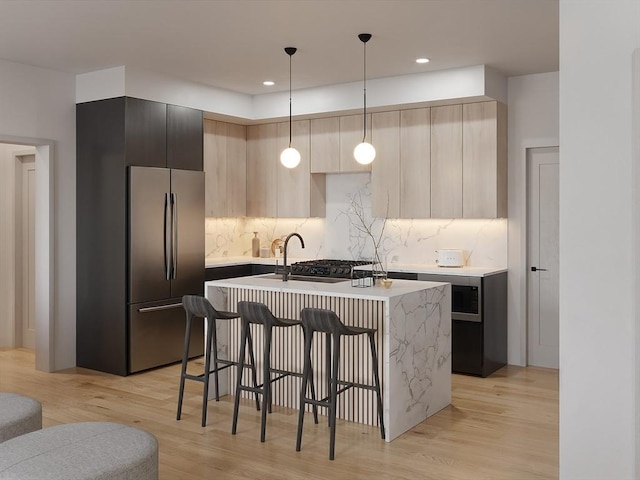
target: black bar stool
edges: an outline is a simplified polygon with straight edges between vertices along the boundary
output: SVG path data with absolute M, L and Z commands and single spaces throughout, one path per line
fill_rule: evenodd
M 262 395 L 263 408 L 261 414 L 261 434 L 260 441 L 264 443 L 266 434 L 266 418 L 267 410 L 271 411 L 271 383 L 291 375 L 300 377 L 302 374 L 271 368 L 270 360 L 272 332 L 274 327 L 292 327 L 301 325 L 301 321 L 276 318 L 265 304 L 256 302 L 240 301 L 237 306 L 242 319 L 242 330 L 235 395 L 235 401 L 232 428 L 232 434 L 236 434 L 240 398 L 242 390 Z M 248 346 L 250 355 L 253 355 L 253 345 L 247 343 L 251 337 L 250 324 L 264 325 L 264 332 L 262 374 L 262 385 L 251 387 L 242 385 L 242 374 L 244 363 L 246 346 Z M 279 376 L 271 378 L 274 373 Z
M 300 451 L 301 447 L 305 405 L 308 404 L 329 408 L 330 439 L 329 460 L 334 460 L 337 396 L 350 388 L 355 387 L 375 391 L 377 395 L 378 413 L 380 427 L 381 439 L 385 438 L 382 401 L 378 368 L 378 360 L 375 339 L 376 329 L 360 327 L 346 326 L 334 312 L 330 310 L 311 308 L 306 308 L 301 311 L 301 316 L 305 339 L 304 350 L 304 364 L 300 398 L 296 451 Z M 339 380 L 340 350 L 340 340 L 342 336 L 363 335 L 368 335 L 370 343 L 374 381 L 374 386 Z M 329 384 L 329 396 L 317 401 L 314 390 L 311 391 L 311 399 L 306 396 L 308 382 L 313 382 L 313 374 L 311 362 L 311 354 L 314 332 L 326 333 L 327 377 Z M 331 355 L 331 345 L 333 339 L 333 352 Z M 317 415 L 314 419 L 318 424 Z M 338 385 L 343 386 L 338 391 Z
M 185 295 L 181 300 L 186 313 L 186 325 L 185 342 L 182 363 L 177 412 L 177 420 L 180 420 L 184 393 L 185 380 L 192 380 L 204 383 L 202 413 L 202 427 L 206 426 L 207 405 L 210 373 L 214 374 L 215 399 L 219 402 L 219 385 L 218 372 L 238 363 L 234 361 L 218 358 L 217 351 L 216 320 L 231 320 L 239 317 L 239 313 L 216 310 L 205 297 L 194 295 Z M 205 358 L 204 370 L 202 374 L 196 375 L 187 374 L 188 355 L 191 335 L 192 321 L 194 317 L 204 318 L 207 323 L 204 358 Z M 257 385 L 255 365 L 252 348 L 250 348 L 250 358 L 251 364 L 247 366 L 253 371 L 253 385 Z M 211 352 L 214 345 L 213 352 L 213 369 L 211 369 Z M 260 409 L 258 397 L 256 393 L 256 409 Z M 248 341 L 249 345 L 252 345 L 252 340 L 249 334 Z

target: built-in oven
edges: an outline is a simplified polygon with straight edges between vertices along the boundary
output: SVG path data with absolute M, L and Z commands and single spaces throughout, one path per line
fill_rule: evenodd
M 444 282 L 451 283 L 451 291 L 452 301 L 451 308 L 452 320 L 458 320 L 482 323 L 482 281 L 481 277 L 475 277 L 451 275 L 418 274 L 418 280 Z
M 483 375 L 484 341 L 482 278 L 465 276 L 449 275 L 418 274 L 418 280 L 446 282 L 451 284 L 452 352 L 452 372 L 476 375 Z

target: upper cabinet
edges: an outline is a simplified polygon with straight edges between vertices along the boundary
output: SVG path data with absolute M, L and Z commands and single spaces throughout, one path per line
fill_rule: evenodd
M 324 217 L 326 200 L 325 175 L 312 175 L 310 168 L 310 120 L 300 120 L 291 122 L 291 146 L 297 149 L 301 156 L 301 162 L 297 167 L 290 169 L 283 166 L 279 160 L 280 154 L 285 148 L 289 147 L 289 122 L 282 122 L 277 125 L 277 144 L 276 159 L 274 168 L 277 173 L 276 183 L 277 187 L 277 217 Z
M 124 123 L 124 133 L 126 138 L 124 159 L 127 165 L 159 167 L 166 167 L 167 163 L 166 118 L 167 104 L 128 97 L 124 97 L 115 101 L 123 103 L 124 108 L 122 112 L 123 116 L 119 121 Z M 94 105 L 106 105 L 106 102 L 100 103 Z
M 202 111 L 183 107 L 129 97 L 124 97 L 125 106 L 126 158 L 127 165 L 162 167 L 201 171 L 203 170 L 203 117 Z
M 374 113 L 372 117 L 372 132 L 371 141 L 376 149 L 376 157 L 372 165 L 371 181 L 372 201 L 372 213 L 374 217 L 391 218 L 400 218 L 400 112 L 395 110 L 390 112 Z
M 367 165 L 362 165 L 355 160 L 353 152 L 355 147 L 363 141 L 363 129 L 364 118 L 362 114 L 339 117 L 340 121 L 339 129 L 340 135 L 339 143 L 340 147 L 340 172 L 367 172 L 371 170 L 371 164 Z M 372 127 L 371 114 L 367 114 L 367 120 L 366 124 L 367 134 L 367 138 L 371 143 L 372 133 Z
M 468 104 L 463 105 L 462 159 L 463 175 L 463 204 L 462 213 L 464 218 L 484 218 L 507 217 L 507 110 L 504 104 L 493 101 Z
M 463 194 L 462 134 L 463 130 L 462 119 L 462 105 L 431 107 L 431 218 L 461 218 L 463 214 L 462 202 Z
M 340 173 L 340 117 L 331 117 L 326 118 L 311 119 L 310 124 L 310 157 L 311 173 Z
M 277 217 L 277 176 L 276 172 L 277 164 L 277 123 L 265 124 L 247 126 L 247 216 L 258 217 Z
M 301 153 L 301 162 L 295 169 L 288 169 L 280 163 L 280 152 L 289 146 L 289 122 L 247 126 L 247 215 L 259 217 L 312 217 L 325 215 L 325 188 L 324 175 L 312 175 L 310 168 L 310 120 L 300 120 L 292 122 L 292 146 Z
M 332 173 L 365 172 L 371 171 L 371 165 L 363 165 L 356 162 L 353 153 L 354 148 L 363 140 L 363 114 L 313 119 L 310 125 L 310 135 L 311 141 L 310 145 L 311 173 Z M 371 142 L 372 128 L 372 114 L 367 114 L 367 138 Z
M 244 126 L 218 121 L 204 120 L 204 158 L 205 184 L 205 216 L 210 217 L 237 217 L 246 215 L 246 181 L 247 175 L 246 160 L 247 156 L 246 127 Z
M 431 121 L 430 108 L 420 108 L 400 111 L 400 179 L 399 186 L 400 216 L 404 218 L 428 218 L 431 214 L 431 143 L 432 139 L 431 132 Z
M 167 105 L 166 117 L 167 121 L 166 133 L 167 167 L 179 169 L 201 171 L 203 170 L 203 112 L 195 109 L 173 105 Z
M 507 201 L 506 106 L 493 101 L 373 113 L 367 116 L 367 138 L 376 147 L 376 158 L 371 165 L 360 165 L 353 158 L 353 148 L 362 141 L 363 115 L 353 115 L 293 121 L 291 125 L 292 146 L 299 150 L 302 160 L 294 170 L 283 167 L 279 160 L 280 152 L 289 145 L 289 122 L 242 126 L 206 120 L 205 137 L 205 169 L 207 173 L 207 216 L 301 217 L 325 217 L 326 173 L 371 171 L 372 214 L 377 217 L 398 218 L 488 218 L 505 217 Z M 162 135 L 161 121 L 144 120 L 162 115 L 150 105 L 143 105 L 135 114 L 137 128 Z M 154 146 L 141 141 L 129 147 L 144 151 Z M 144 153 L 143 158 L 162 158 L 160 153 Z

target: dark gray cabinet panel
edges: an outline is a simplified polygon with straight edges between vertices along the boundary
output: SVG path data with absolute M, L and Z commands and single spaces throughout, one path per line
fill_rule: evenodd
M 167 163 L 167 155 L 166 151 L 167 139 L 166 129 L 167 119 L 167 106 L 161 103 L 126 97 L 126 114 L 125 121 L 126 151 L 125 155 L 126 165 L 150 166 L 155 167 L 165 167 Z
M 202 111 L 180 106 L 167 105 L 167 168 L 190 170 L 203 171 L 203 152 L 204 130 L 203 115 Z
M 78 366 L 123 375 L 127 373 L 126 352 L 127 339 L 126 320 L 127 315 L 126 207 L 127 185 L 124 161 L 125 141 L 123 123 L 125 112 L 125 103 L 123 98 L 80 104 L 76 108 L 77 135 L 76 158 L 76 299 L 76 354 Z

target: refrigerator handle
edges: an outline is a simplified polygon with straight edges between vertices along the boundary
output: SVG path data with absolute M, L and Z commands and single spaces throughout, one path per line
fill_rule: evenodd
M 170 254 L 171 238 L 170 234 L 171 230 L 169 211 L 170 207 L 170 202 L 169 193 L 165 193 L 164 218 L 164 257 L 165 277 L 167 281 L 171 279 L 171 267 Z
M 171 254 L 172 262 L 172 279 L 176 279 L 177 266 L 178 262 L 177 253 L 177 246 L 178 238 L 177 234 L 178 230 L 177 223 L 177 196 L 175 193 L 171 193 L 172 219 L 171 223 L 172 227 L 172 238 L 171 242 L 172 250 Z

